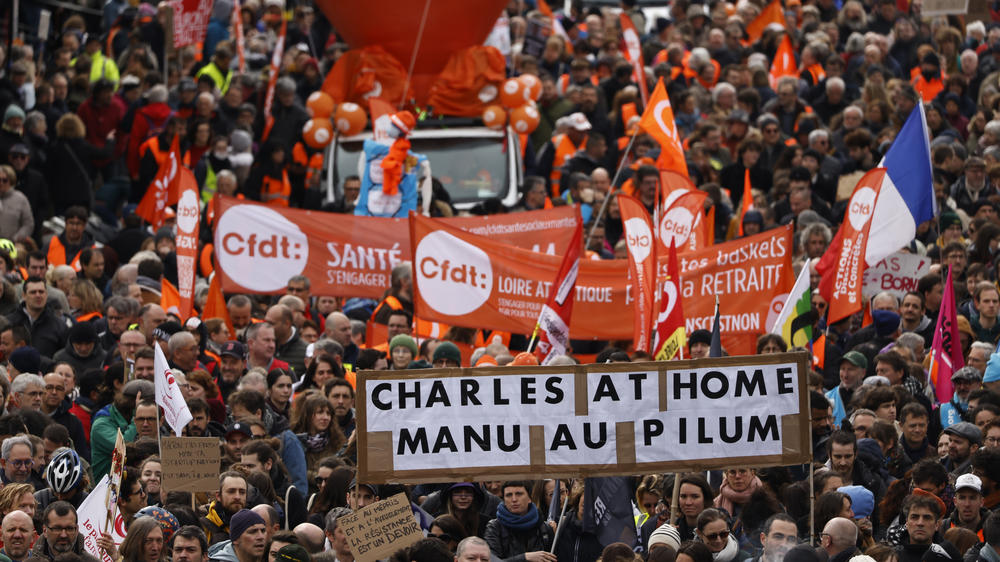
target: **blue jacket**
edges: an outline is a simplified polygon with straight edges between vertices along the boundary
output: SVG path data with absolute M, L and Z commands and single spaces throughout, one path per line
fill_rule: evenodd
M 307 465 L 304 450 L 298 438 L 289 430 L 284 430 L 280 435 L 282 442 L 282 459 L 288 472 L 294 486 L 299 490 L 308 490 Z
M 968 402 L 962 401 L 956 393 L 949 402 L 941 404 L 939 408 L 940 412 L 941 424 L 942 430 L 959 422 L 963 421 L 963 417 L 968 411 Z

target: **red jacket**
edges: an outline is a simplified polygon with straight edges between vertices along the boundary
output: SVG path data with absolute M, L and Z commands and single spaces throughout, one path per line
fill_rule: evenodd
M 136 111 L 129 137 L 126 159 L 129 172 L 133 179 L 138 179 L 141 156 L 138 149 L 151 136 L 157 136 L 149 132 L 153 130 L 157 135 L 163 128 L 172 112 L 169 106 L 164 103 L 152 103 Z

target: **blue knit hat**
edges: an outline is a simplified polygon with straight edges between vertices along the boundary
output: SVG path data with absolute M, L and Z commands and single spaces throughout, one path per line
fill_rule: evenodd
M 230 539 L 234 542 L 239 539 L 244 532 L 249 528 L 255 525 L 267 525 L 262 517 L 253 511 L 246 509 L 241 509 L 230 519 Z
M 857 485 L 847 486 L 838 488 L 837 491 L 841 492 L 849 496 L 852 502 L 851 507 L 855 515 L 855 519 L 861 519 L 870 516 L 874 509 L 875 503 L 873 493 L 865 487 Z

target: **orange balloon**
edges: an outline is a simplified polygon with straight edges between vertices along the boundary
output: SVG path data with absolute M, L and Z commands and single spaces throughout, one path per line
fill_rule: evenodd
M 306 122 L 302 133 L 304 142 L 309 146 L 316 149 L 321 149 L 327 146 L 331 141 L 333 137 L 333 130 L 332 125 L 328 118 L 314 118 Z
M 505 109 L 499 105 L 490 105 L 485 108 L 482 118 L 485 126 L 494 129 L 500 129 L 507 123 L 507 114 Z
M 538 101 L 540 98 L 542 90 L 542 85 L 540 79 L 536 76 L 532 74 L 523 74 L 518 77 L 518 80 L 524 85 L 526 98 L 530 101 Z
M 526 103 L 527 99 L 525 95 L 526 88 L 522 82 L 515 78 L 512 78 L 505 81 L 502 85 L 499 96 L 503 106 L 511 109 L 520 107 Z
M 540 115 L 534 103 L 530 102 L 512 110 L 510 116 L 510 122 L 515 131 L 520 134 L 528 134 L 534 131 L 540 122 Z
M 328 94 L 322 91 L 316 91 L 309 96 L 306 103 L 306 107 L 311 116 L 315 118 L 329 118 L 332 114 L 334 110 L 334 101 Z
M 334 120 L 337 130 L 341 135 L 350 136 L 360 133 L 364 128 L 367 122 L 367 117 L 363 109 L 357 104 L 350 102 L 346 102 L 339 105 L 335 113 Z

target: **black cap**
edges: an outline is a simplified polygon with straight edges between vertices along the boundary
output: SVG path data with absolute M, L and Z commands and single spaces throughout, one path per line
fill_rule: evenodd
M 369 489 L 373 496 L 379 496 L 379 490 L 377 486 L 373 484 L 367 483 L 361 483 L 360 485 Z M 356 477 L 350 483 L 349 487 L 349 491 L 357 488 L 358 484 Z
M 98 335 L 94 326 L 89 322 L 83 321 L 85 322 L 79 322 L 71 327 L 68 334 L 68 340 L 72 343 L 96 343 L 98 340 Z
M 220 351 L 220 356 L 228 356 L 243 359 L 245 356 L 245 347 L 240 341 L 226 341 L 223 345 Z
M 712 336 L 711 332 L 705 329 L 699 329 L 692 332 L 688 337 L 688 341 L 689 347 L 694 344 L 699 343 L 710 345 L 711 343 Z
M 225 436 L 228 437 L 232 433 L 241 433 L 248 437 L 252 439 L 253 438 L 253 434 L 250 428 L 247 424 L 240 422 L 235 422 L 230 424 L 226 427 L 226 431 Z

